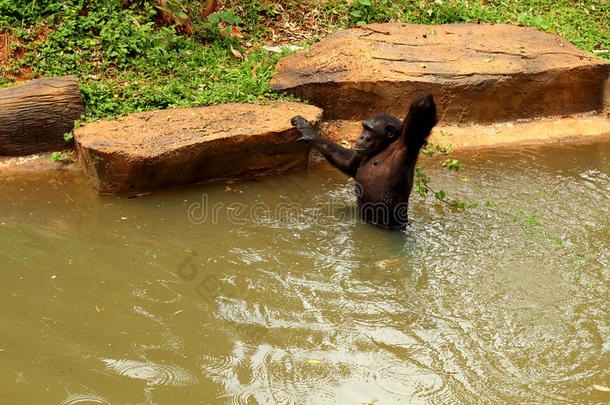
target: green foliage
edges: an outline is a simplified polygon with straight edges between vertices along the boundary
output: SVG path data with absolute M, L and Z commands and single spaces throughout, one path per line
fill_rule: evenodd
M 438 191 L 434 191 L 430 186 L 431 179 L 425 172 L 425 164 L 419 164 L 415 170 L 415 191 L 421 196 L 425 198 L 429 192 L 432 192 L 437 200 L 447 203 L 455 207 L 464 208 L 471 208 L 476 206 L 476 204 L 472 204 L 448 198 L 446 192 L 442 190 Z M 435 144 L 427 143 L 420 149 L 420 153 L 431 158 L 434 154 L 446 155 L 453 153 L 453 146 L 449 145 L 445 147 Z M 463 169 L 464 165 L 457 160 L 447 158 L 441 165 L 451 171 L 457 172 Z M 462 181 L 470 181 L 465 177 L 463 177 Z
M 225 25 L 224 31 L 225 29 L 226 36 L 230 36 L 233 29 L 242 23 L 242 19 L 231 10 L 224 10 L 210 14 L 204 24 L 202 25 L 205 33 L 204 36 L 211 38 L 222 38 L 223 34 L 221 30 L 221 25 Z
M 62 2 L 55 0 L 0 0 L 0 27 L 5 27 L 16 26 L 35 23 L 39 21 L 47 15 L 51 15 L 59 11 L 62 6 Z
M 419 164 L 415 170 L 415 189 L 416 193 L 425 198 L 428 194 L 428 192 L 432 192 L 437 200 L 447 203 L 453 206 L 463 208 L 468 207 L 472 207 L 473 205 L 448 198 L 446 192 L 442 190 L 438 191 L 434 191 L 430 185 L 431 179 L 425 172 L 425 164 Z M 427 143 L 420 149 L 420 153 L 426 156 L 431 157 L 438 153 L 442 155 L 447 155 L 453 152 L 453 146 L 451 145 L 445 147 L 435 144 Z M 448 168 L 449 171 L 460 171 L 464 166 L 455 159 L 447 159 L 442 164 L 442 166 Z
M 194 106 L 228 102 L 263 102 L 267 99 L 286 98 L 270 91 L 269 82 L 279 55 L 258 49 L 261 41 L 287 28 L 307 32 L 309 24 L 329 32 L 363 23 L 394 21 L 417 23 L 487 22 L 521 24 L 562 35 L 588 51 L 610 49 L 610 31 L 608 27 L 609 2 L 599 0 L 582 0 L 575 6 L 572 0 L 473 1 L 469 0 L 450 0 L 423 2 L 408 0 L 333 0 L 322 2 L 255 0 L 251 1 L 229 0 L 223 4 L 229 6 L 205 18 L 201 14 L 203 0 L 169 0 L 167 9 L 179 17 L 187 16 L 192 20 L 195 36 L 178 35 L 175 28 L 158 24 L 156 5 L 146 0 L 129 1 L 125 7 L 117 0 L 0 0 L 0 30 L 10 30 L 13 40 L 9 51 L 26 55 L 22 58 L 12 58 L 8 64 L 0 65 L 0 87 L 12 86 L 16 74 L 29 67 L 35 76 L 76 75 L 86 104 L 86 120 L 159 108 Z M 244 34 L 244 40 L 230 35 L 234 27 Z M 449 170 L 460 170 L 459 165 L 449 164 Z M 610 59 L 610 53 L 602 53 L 597 56 Z M 308 22 L 302 18 L 309 12 Z
M 485 203 L 481 205 L 483 209 L 491 211 L 518 224 L 527 237 L 541 236 L 556 246 L 564 249 L 571 261 L 571 269 L 579 270 L 585 263 L 585 255 L 569 244 L 558 235 L 548 230 L 545 226 L 544 222 L 537 213 L 527 211 L 522 208 L 511 208 L 508 202 L 501 204 L 494 201 L 487 192 L 468 177 L 463 175 L 461 180 L 468 183 L 485 198 Z M 425 164 L 419 164 L 415 170 L 415 192 L 425 199 L 430 191 L 437 200 L 457 208 L 478 208 L 479 204 L 473 204 L 449 198 L 444 190 L 434 191 L 430 185 L 431 179 L 425 172 Z M 423 154 L 430 157 L 437 153 L 444 155 L 451 154 L 452 146 L 445 148 L 432 144 L 427 144 L 419 151 Z M 446 159 L 441 165 L 449 171 L 457 172 L 464 169 L 464 165 L 456 159 Z M 536 198 L 544 198 L 548 195 L 546 190 L 535 194 Z M 520 202 L 527 198 L 517 198 L 516 201 Z
M 244 25 L 244 31 L 247 35 L 256 39 L 262 39 L 268 37 L 268 29 L 265 24 L 265 20 L 276 19 L 276 14 L 272 2 L 264 0 L 252 0 L 248 1 L 242 1 L 240 9 Z
M 160 10 L 177 16 L 178 18 L 185 19 L 189 18 L 189 17 L 184 11 L 184 9 L 182 5 L 179 1 L 167 0 L 166 3 L 168 8 L 157 5 L 155 7 Z
M 415 172 L 415 190 L 421 197 L 425 198 L 429 190 L 428 185 L 431 181 L 430 177 L 426 175 L 425 170 L 425 164 L 421 164 L 416 167 Z
M 430 143 L 427 143 L 421 148 L 420 153 L 421 153 L 426 156 L 430 157 L 434 155 L 435 153 L 439 153 L 445 155 L 451 154 L 453 151 L 453 147 L 451 144 L 445 147 L 443 147 L 439 145 Z
M 225 10 L 211 15 L 204 28 L 209 38 L 216 38 L 211 43 L 198 41 L 176 33 L 172 27 L 158 27 L 153 20 L 156 9 L 146 2 L 137 9 L 123 9 L 118 0 L 94 1 L 87 2 L 87 13 L 82 13 L 82 2 L 66 0 L 66 6 L 55 16 L 57 23 L 44 42 L 28 41 L 22 36 L 28 50 L 21 65 L 33 67 L 36 75 L 59 76 L 71 74 L 78 76 L 86 113 L 84 118 L 88 120 L 147 110 L 176 107 L 190 107 L 229 102 L 261 102 L 282 97 L 270 91 L 269 83 L 277 61 L 282 55 L 255 48 L 247 53 L 226 35 L 241 19 L 231 11 Z M 231 48 L 241 49 L 244 58 L 236 57 Z M 226 27 L 221 34 L 220 24 Z
M 67 160 L 69 156 L 68 153 L 69 152 L 54 152 L 51 156 L 50 160 L 54 162 L 61 162 Z
M 399 3 L 394 3 L 389 0 L 379 0 L 375 1 L 369 0 L 354 0 L 349 4 L 350 12 L 349 10 L 350 21 L 357 25 L 363 25 L 374 22 L 381 22 L 393 20 L 398 17 L 400 8 Z
M 113 70 L 114 77 L 103 80 L 86 79 L 80 85 L 86 109 L 86 118 L 91 119 L 117 115 L 125 113 L 167 108 L 191 107 L 230 102 L 245 102 L 260 103 L 270 99 L 277 99 L 282 96 L 270 91 L 269 83 L 276 63 L 281 56 L 261 49 L 248 52 L 243 59 L 237 59 L 226 45 L 215 41 L 212 45 L 202 48 L 187 49 L 168 59 L 165 67 L 154 71 L 142 72 Z
M 450 171 L 456 171 L 456 172 L 462 169 L 463 169 L 464 165 L 458 161 L 454 159 L 446 159 L 442 164 L 442 166 L 447 168 Z
M 95 0 L 87 6 L 86 16 L 82 14 L 83 7 L 80 3 L 67 1 L 58 18 L 58 23 L 45 40 L 29 44 L 25 64 L 33 66 L 35 74 L 57 75 L 70 74 L 85 75 L 104 71 L 110 67 L 123 68 L 133 68 L 144 61 L 154 65 L 155 61 L 154 57 L 163 57 L 163 49 L 169 51 L 178 46 L 175 42 L 180 42 L 180 37 L 176 37 L 170 28 L 166 28 L 156 31 L 154 22 L 149 20 L 157 12 L 148 5 L 141 10 L 122 9 L 119 0 L 107 0 L 98 5 Z

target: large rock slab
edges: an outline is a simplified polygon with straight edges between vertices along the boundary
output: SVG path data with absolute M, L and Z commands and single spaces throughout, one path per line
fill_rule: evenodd
M 372 24 L 363 27 L 338 32 L 308 49 L 284 58 L 277 65 L 278 74 L 272 79 L 271 86 L 275 91 L 286 91 L 323 108 L 327 119 L 363 119 L 376 112 L 388 112 L 403 118 L 411 101 L 427 92 L 433 94 L 439 110 L 439 118 L 446 123 L 485 123 L 543 116 L 561 115 L 604 110 L 604 91 L 610 73 L 610 64 L 583 52 L 563 38 L 531 29 L 506 25 L 472 24 L 439 25 L 435 26 L 400 24 Z
M 276 173 L 307 166 L 309 146 L 294 141 L 300 136 L 290 123 L 291 116 L 301 115 L 315 124 L 322 118 L 322 110 L 316 107 L 298 103 L 272 103 L 267 105 L 239 104 L 228 104 L 188 109 L 174 109 L 131 114 L 112 121 L 96 121 L 75 130 L 75 138 L 79 163 L 90 178 L 95 189 L 104 194 L 135 193 L 163 187 L 223 179 L 242 179 L 265 174 Z

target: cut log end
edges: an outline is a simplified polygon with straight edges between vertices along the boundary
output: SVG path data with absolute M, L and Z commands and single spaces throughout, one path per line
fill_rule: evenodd
M 64 139 L 64 134 L 73 130 L 75 121 L 85 114 L 82 99 L 75 77 L 70 76 L 55 78 L 44 78 L 33 80 L 25 84 L 0 90 L 0 155 L 17 156 L 64 149 L 70 146 Z

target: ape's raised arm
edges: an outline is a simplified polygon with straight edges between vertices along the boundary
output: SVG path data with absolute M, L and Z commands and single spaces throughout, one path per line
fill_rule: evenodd
M 319 151 L 335 166 L 355 179 L 357 190 L 358 204 L 361 216 L 365 221 L 388 228 L 404 229 L 408 223 L 407 207 L 414 180 L 414 173 L 420 149 L 436 122 L 436 107 L 431 95 L 419 98 L 411 104 L 408 115 L 403 122 L 394 116 L 384 113 L 375 114 L 362 123 L 362 132 L 355 144 L 353 150 L 346 149 L 318 135 L 305 119 L 299 116 L 295 117 L 290 121 L 298 128 L 302 136 L 297 141 L 307 142 Z
M 408 113 L 403 123 L 401 131 L 401 142 L 406 145 L 409 156 L 417 156 L 422 146 L 426 143 L 426 139 L 429 135 L 431 130 L 437 123 L 436 108 L 432 95 L 426 95 L 414 101 L 411 105 Z
M 316 133 L 307 120 L 300 116 L 297 116 L 291 119 L 291 123 L 299 130 L 302 136 L 296 142 L 306 142 L 321 152 L 327 160 L 337 168 L 350 176 L 354 177 L 359 166 L 361 159 L 354 150 L 347 149 L 327 139 Z

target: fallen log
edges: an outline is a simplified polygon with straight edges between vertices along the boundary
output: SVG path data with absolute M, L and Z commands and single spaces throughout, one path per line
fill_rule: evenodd
M 76 78 L 72 76 L 36 79 L 24 84 L 0 90 L 0 155 L 23 155 L 55 150 L 63 149 L 67 146 L 63 135 L 73 129 L 75 120 L 79 119 L 84 112 L 83 102 L 76 82 Z

